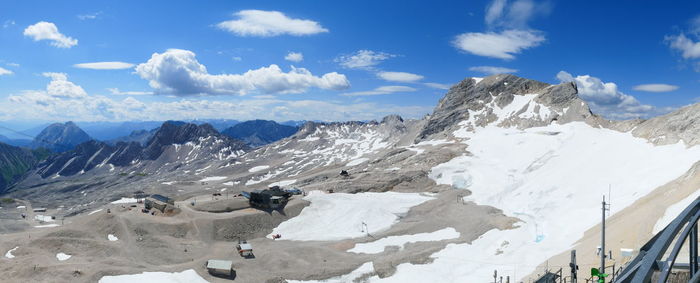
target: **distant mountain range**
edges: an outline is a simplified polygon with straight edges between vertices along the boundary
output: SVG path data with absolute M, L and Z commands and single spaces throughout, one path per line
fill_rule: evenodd
M 254 147 L 265 145 L 282 139 L 291 136 L 297 132 L 299 128 L 296 126 L 281 125 L 273 121 L 263 120 L 252 120 L 237 124 L 223 131 L 222 134 L 244 141 L 247 144 Z
M 0 135 L 0 142 L 14 146 L 23 147 L 29 147 L 32 141 L 31 139 L 15 139 L 7 137 L 3 135 Z

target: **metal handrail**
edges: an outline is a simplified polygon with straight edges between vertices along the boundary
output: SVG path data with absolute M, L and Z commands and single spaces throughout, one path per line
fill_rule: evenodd
M 616 282 L 626 283 L 637 282 L 650 282 L 652 274 L 661 267 L 669 272 L 674 263 L 679 251 L 689 234 L 693 233 L 693 227 L 697 227 L 697 223 L 700 218 L 700 197 L 695 200 L 677 217 L 660 232 L 656 235 L 640 249 L 640 253 L 633 259 L 621 273 Z M 659 266 L 660 260 L 673 242 L 680 232 L 680 237 L 679 237 L 670 256 L 665 261 L 664 266 Z M 668 276 L 662 272 L 659 282 L 665 282 Z M 692 277 L 699 280 L 697 269 Z M 697 243 L 692 243 L 693 247 L 697 249 Z

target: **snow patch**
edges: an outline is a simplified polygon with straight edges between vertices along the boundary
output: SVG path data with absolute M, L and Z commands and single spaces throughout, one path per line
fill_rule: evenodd
M 121 204 L 136 203 L 140 200 L 135 198 L 129 198 L 123 197 L 119 200 L 117 200 L 110 203 L 115 204 Z
M 62 253 L 58 253 L 57 255 L 56 253 L 56 258 L 60 261 L 64 261 L 69 259 L 73 256 L 68 254 Z
M 249 172 L 253 173 L 256 172 L 262 171 L 267 169 L 271 166 L 267 165 L 263 165 L 259 166 L 256 166 L 249 169 Z
M 189 269 L 179 273 L 175 272 L 173 273 L 163 272 L 144 272 L 140 274 L 119 275 L 113 276 L 103 276 L 97 283 L 122 283 L 141 282 L 164 283 L 209 283 L 200 276 L 193 269 Z
M 281 234 L 283 240 L 314 241 L 333 241 L 366 236 L 368 232 L 373 233 L 380 232 L 389 228 L 398 221 L 399 215 L 407 213 L 412 207 L 435 198 L 425 196 L 415 193 L 400 193 L 394 192 L 374 193 L 370 192 L 353 194 L 339 193 L 327 194 L 320 191 L 311 191 L 304 199 L 310 201 L 310 205 L 302 210 L 298 216 L 281 223 L 271 234 Z
M 90 215 L 91 215 L 99 212 L 103 210 L 104 209 L 98 209 L 93 211 L 89 213 L 87 214 Z
M 34 219 L 41 222 L 52 222 L 56 221 L 50 216 L 40 215 L 36 215 L 35 214 Z
M 107 237 L 109 241 L 117 241 L 118 239 L 115 235 L 111 234 L 107 234 L 109 235 Z
M 200 182 L 216 181 L 220 181 L 225 179 L 228 177 L 218 176 L 214 176 L 210 177 L 207 177 L 203 179 L 200 180 Z
M 440 230 L 428 233 L 422 233 L 410 235 L 391 236 L 383 238 L 373 242 L 356 244 L 354 248 L 347 251 L 350 252 L 355 253 L 376 254 L 381 253 L 389 246 L 398 246 L 401 250 L 406 244 L 418 242 L 438 241 L 450 239 L 454 239 L 460 237 L 460 233 L 453 228 L 446 228 Z
M 11 253 L 13 252 L 19 248 L 17 245 L 15 248 L 11 249 L 5 253 L 5 257 L 9 259 L 15 258 L 15 256 Z

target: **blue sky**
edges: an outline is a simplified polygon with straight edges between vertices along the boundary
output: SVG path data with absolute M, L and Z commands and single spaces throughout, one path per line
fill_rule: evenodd
M 294 120 L 370 120 L 394 113 L 415 119 L 429 113 L 445 92 L 445 87 L 471 76 L 484 76 L 494 72 L 506 72 L 546 82 L 577 81 L 582 97 L 590 102 L 595 111 L 609 118 L 623 119 L 658 115 L 697 101 L 700 65 L 700 4 L 688 1 L 671 5 L 661 1 L 566 1 L 494 0 L 486 1 L 188 1 L 69 1 L 0 1 L 0 120 L 7 124 L 52 121 L 108 121 L 212 118 Z

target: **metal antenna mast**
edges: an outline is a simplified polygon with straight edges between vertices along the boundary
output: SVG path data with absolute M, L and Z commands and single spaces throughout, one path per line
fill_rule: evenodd
M 602 206 L 602 210 L 601 237 L 601 241 L 600 258 L 601 256 L 600 263 L 600 274 L 604 274 L 605 272 L 605 260 L 607 255 L 605 247 L 605 219 L 606 211 L 610 211 L 610 204 L 606 202 L 605 195 L 603 195 Z M 604 281 L 604 276 L 603 279 Z

